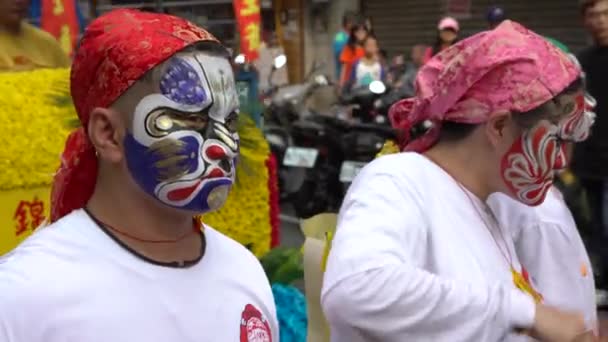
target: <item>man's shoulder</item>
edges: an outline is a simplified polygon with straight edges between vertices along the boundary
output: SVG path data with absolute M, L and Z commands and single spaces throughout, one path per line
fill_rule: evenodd
M 579 62 L 584 67 L 585 67 L 589 59 L 594 53 L 596 49 L 596 47 L 592 45 L 593 46 L 588 46 L 579 51 L 576 55 L 577 58 Z
M 85 234 L 87 222 L 83 220 L 82 212 L 74 212 L 55 223 L 38 228 L 35 232 L 14 249 L 6 254 L 0 257 L 0 283 L 11 283 L 15 287 L 21 287 L 20 282 L 43 285 L 49 281 L 59 281 L 61 277 L 57 276 L 61 269 L 74 265 L 80 254 L 86 253 L 88 242 Z
M 218 257 L 224 260 L 225 264 L 241 268 L 251 268 L 254 270 L 262 270 L 260 262 L 254 254 L 247 248 L 240 243 L 225 235 L 212 227 L 205 225 L 205 236 L 207 240 L 208 252 L 212 252 L 212 257 Z

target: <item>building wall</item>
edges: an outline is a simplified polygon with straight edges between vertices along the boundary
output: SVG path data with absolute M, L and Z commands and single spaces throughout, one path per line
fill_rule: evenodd
M 507 1 L 485 0 L 470 0 L 470 11 L 468 16 L 459 19 L 461 27 L 461 36 L 465 37 L 487 29 L 486 18 L 486 12 L 491 5 L 500 5 L 505 9 L 508 18 L 519 22 L 540 34 L 559 40 L 575 51 L 586 45 L 587 38 L 583 29 L 578 9 L 578 2 L 571 0 L 511 0 Z M 436 28 L 438 20 L 447 14 L 446 0 L 362 0 L 362 12 L 374 18 L 375 31 L 381 46 L 387 49 L 391 54 L 402 53 L 407 53 L 414 44 L 433 44 L 437 34 Z
M 341 29 L 342 17 L 346 11 L 357 11 L 359 8 L 359 0 L 332 0 L 321 3 L 316 3 L 312 0 L 307 0 L 305 4 L 304 29 L 304 69 L 307 74 L 312 68 L 314 63 L 321 63 L 325 66 L 321 70 L 332 78 L 335 74 L 335 67 L 332 44 L 334 36 Z

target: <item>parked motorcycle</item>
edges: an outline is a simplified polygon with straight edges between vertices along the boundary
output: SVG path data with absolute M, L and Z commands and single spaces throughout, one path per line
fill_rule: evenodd
M 270 89 L 262 95 L 265 108 L 264 121 L 262 127 L 264 135 L 270 146 L 271 151 L 279 161 L 283 161 L 287 148 L 293 145 L 292 133 L 293 129 L 293 122 L 301 119 L 308 112 L 307 105 L 307 101 L 315 92 L 318 89 L 325 86 L 329 86 L 329 82 L 326 76 L 316 74 L 323 65 L 315 65 L 303 83 L 278 87 L 271 84 Z M 289 176 L 285 166 L 281 163 L 278 170 L 280 196 L 282 200 L 286 200 L 288 196 L 288 182 L 285 181 Z M 275 58 L 275 63 L 272 70 L 276 70 L 281 67 L 285 59 L 277 61 Z M 296 177 L 302 178 L 302 175 L 295 175 Z M 270 77 L 272 80 L 272 71 Z
M 295 121 L 292 125 L 292 132 L 293 146 L 289 146 L 286 150 L 283 164 L 287 169 L 288 173 L 285 190 L 298 216 L 302 218 L 306 218 L 322 212 L 333 212 L 338 211 L 347 187 L 364 165 L 373 160 L 387 139 L 394 139 L 396 133 L 385 123 L 363 123 L 357 119 L 353 120 L 349 114 L 335 115 L 327 115 L 315 113 L 308 117 Z M 357 105 L 355 109 L 360 111 L 371 108 L 369 103 L 373 106 L 373 96 L 370 102 L 367 96 L 360 96 L 361 92 L 349 98 Z M 381 93 L 379 85 L 375 84 L 369 87 L 377 93 Z M 358 103 L 362 99 L 368 102 Z M 360 115 L 367 115 L 361 112 Z
M 388 91 L 386 84 L 381 81 L 373 81 L 367 86 L 355 88 L 341 96 L 341 102 L 352 107 L 352 118 L 365 123 L 377 122 L 375 123 L 383 123 L 387 122 L 384 115 L 381 114 L 377 105 L 379 99 L 381 99 Z

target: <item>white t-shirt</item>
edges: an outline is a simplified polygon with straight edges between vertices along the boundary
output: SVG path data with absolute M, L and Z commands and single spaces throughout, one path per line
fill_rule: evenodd
M 275 306 L 271 289 L 260 263 L 246 248 L 209 227 L 205 227 L 206 249 L 204 257 L 190 268 L 174 268 L 155 265 L 144 261 L 120 246 L 98 227 L 84 211 L 79 210 L 50 226 L 43 228 L 29 238 L 12 252 L 0 259 L 0 342 L 135 342 L 274 342 L 279 340 Z
M 382 66 L 380 62 L 375 62 L 370 64 L 366 64 L 361 60 L 356 63 L 354 67 L 355 86 L 358 87 L 368 86 L 371 82 L 376 81 L 382 81 Z
M 516 289 L 507 259 L 498 248 L 508 249 L 515 268 L 520 269 L 511 240 L 505 231 L 500 239 L 497 225 L 486 226 L 481 217 L 491 223 L 485 204 L 461 188 L 452 177 L 425 157 L 415 153 L 400 153 L 379 158 L 365 167 L 354 181 L 344 201 L 325 272 L 321 303 L 330 326 L 332 342 L 350 342 L 379 341 L 385 342 L 428 341 L 436 342 L 526 340 L 523 336 L 512 333 L 514 327 L 532 327 L 535 314 L 535 303 L 531 297 Z M 496 243 L 490 232 L 495 233 Z
M 543 203 L 536 207 L 529 207 L 518 202 L 503 194 L 494 194 L 489 198 L 488 203 L 503 226 L 508 227 L 514 239 L 516 250 L 521 262 L 527 269 L 530 276 L 543 296 L 546 304 L 568 310 L 577 311 L 584 314 L 590 328 L 596 328 L 597 318 L 597 312 L 595 298 L 595 285 L 590 260 L 571 213 L 558 189 L 552 187 Z

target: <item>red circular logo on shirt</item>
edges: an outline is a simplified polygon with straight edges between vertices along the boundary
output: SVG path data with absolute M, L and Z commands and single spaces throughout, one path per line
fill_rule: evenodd
M 270 327 L 268 321 L 263 316 L 261 312 L 251 304 L 247 304 L 242 313 L 240 329 L 240 342 L 272 342 L 272 337 Z

